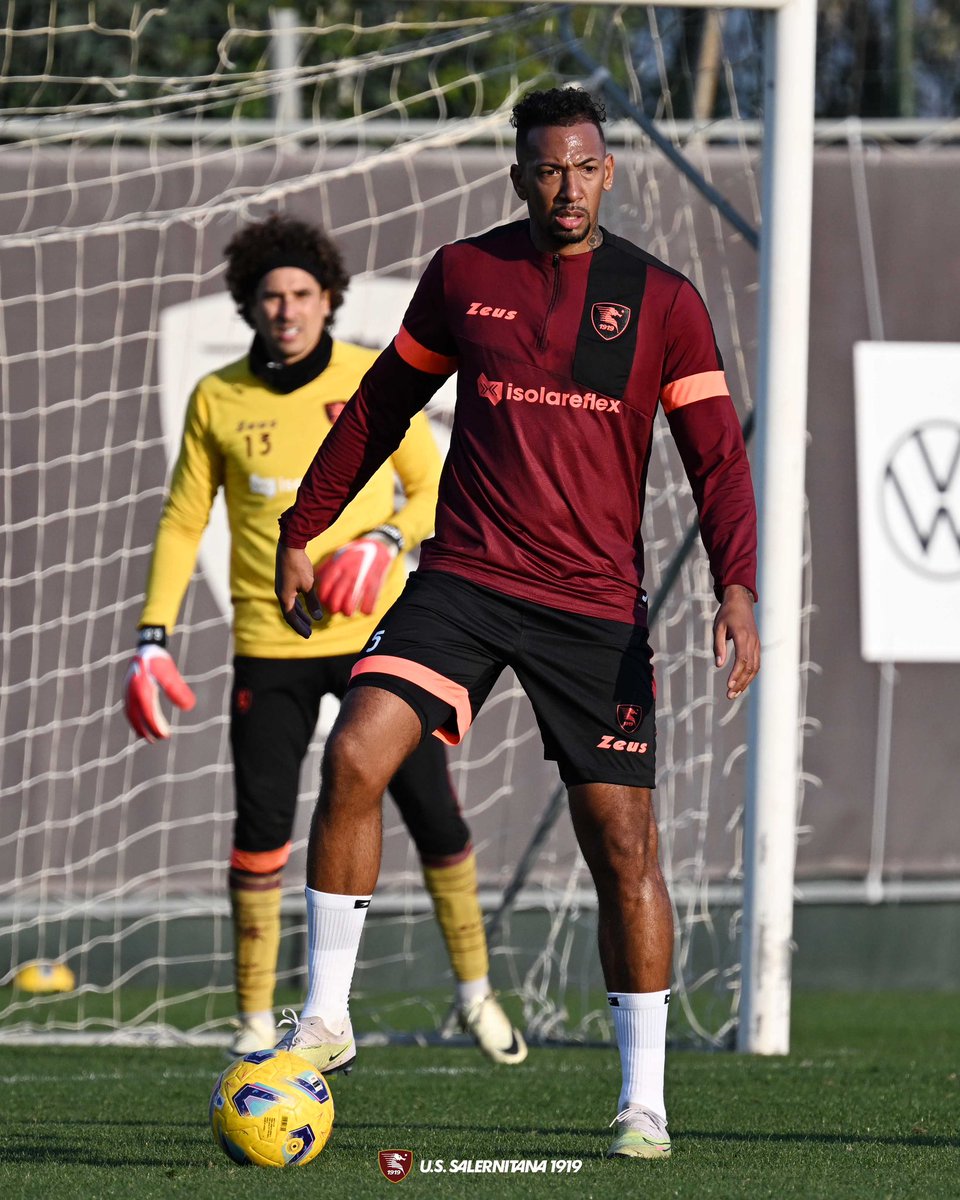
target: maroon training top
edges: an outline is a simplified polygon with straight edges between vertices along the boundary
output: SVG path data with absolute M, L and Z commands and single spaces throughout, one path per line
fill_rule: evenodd
M 323 443 L 298 491 L 296 502 L 280 519 L 282 543 L 300 548 L 329 525 L 401 441 L 409 421 L 453 371 L 458 373 L 455 421 L 440 486 L 435 536 L 423 544 L 419 569 L 453 573 L 495 590 L 564 610 L 624 621 L 643 620 L 641 523 L 654 415 L 661 403 L 691 483 L 715 585 L 742 584 L 756 595 L 756 515 L 748 461 L 707 310 L 690 280 L 630 243 L 606 232 L 598 250 L 568 257 L 536 250 L 523 220 L 441 248 L 427 267 L 393 344 L 380 355 Z

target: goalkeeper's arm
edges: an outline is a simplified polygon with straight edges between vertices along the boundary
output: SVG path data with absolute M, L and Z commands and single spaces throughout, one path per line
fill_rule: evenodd
M 160 689 L 177 707 L 189 711 L 195 704 L 195 695 L 182 678 L 166 646 L 167 630 L 174 625 L 193 570 L 201 539 L 217 491 L 223 480 L 223 463 L 209 430 L 208 408 L 201 383 L 195 390 L 188 406 L 180 452 L 159 524 L 148 576 L 145 605 L 140 618 L 137 650 L 127 669 L 123 686 L 126 717 L 135 733 L 151 742 L 170 737 L 170 726 L 160 706 Z

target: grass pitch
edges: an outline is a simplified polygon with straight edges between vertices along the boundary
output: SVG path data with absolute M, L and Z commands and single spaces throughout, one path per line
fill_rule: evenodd
M 236 1167 L 213 1145 L 205 1117 L 210 1089 L 225 1060 L 213 1050 L 0 1046 L 4 1119 L 0 1128 L 0 1196 L 14 1200 L 55 1196 L 148 1200 L 297 1197 L 331 1200 L 407 1195 L 484 1198 L 540 1196 L 590 1198 L 728 1197 L 931 1198 L 960 1196 L 960 1051 L 956 995 L 797 995 L 794 1005 L 793 1051 L 786 1058 L 760 1059 L 721 1053 L 673 1052 L 668 1061 L 668 1102 L 675 1153 L 666 1163 L 603 1159 L 620 1078 L 615 1052 L 590 1049 L 534 1049 L 520 1068 L 496 1068 L 470 1048 L 388 1047 L 362 1050 L 358 1070 L 347 1080 L 331 1080 L 338 1116 L 331 1140 L 316 1162 L 301 1169 L 278 1171 Z M 546 1160 L 544 1174 L 452 1173 L 453 1160 Z M 377 1151 L 394 1147 L 413 1150 L 414 1168 L 402 1184 L 391 1184 L 380 1174 Z M 553 1167 L 554 1160 L 580 1160 L 576 1174 Z M 443 1160 L 445 1173 L 423 1172 L 423 1164 Z

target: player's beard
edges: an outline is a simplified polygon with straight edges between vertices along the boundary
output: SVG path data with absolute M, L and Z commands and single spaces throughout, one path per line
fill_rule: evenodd
M 595 227 L 588 213 L 581 209 L 561 210 L 552 214 L 550 223 L 546 232 L 551 242 L 558 247 L 574 245 L 578 245 L 587 240 Z M 564 215 L 572 215 L 574 214 L 584 216 L 584 222 L 582 226 L 572 230 L 564 229 L 555 223 L 557 217 Z

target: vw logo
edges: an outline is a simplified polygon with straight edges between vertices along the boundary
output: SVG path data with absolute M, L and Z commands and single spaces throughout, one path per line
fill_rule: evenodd
M 894 446 L 883 472 L 881 488 L 881 510 L 886 534 L 899 557 L 924 576 L 944 580 L 960 578 L 960 424 L 941 418 L 922 423 L 901 438 Z

